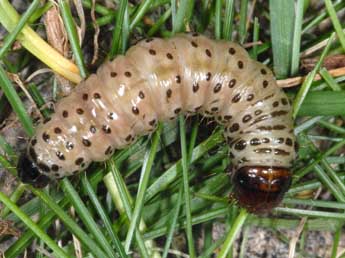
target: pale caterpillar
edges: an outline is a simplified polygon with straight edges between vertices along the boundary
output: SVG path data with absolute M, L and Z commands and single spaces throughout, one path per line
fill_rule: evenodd
M 176 118 L 179 113 L 192 114 L 198 113 L 213 118 L 225 127 L 224 135 L 230 147 L 230 154 L 233 166 L 232 179 L 235 197 L 241 205 L 253 212 L 268 210 L 279 204 L 291 181 L 290 167 L 296 155 L 290 104 L 284 92 L 278 88 L 272 72 L 264 65 L 251 59 L 243 48 L 232 42 L 211 40 L 196 33 L 178 35 L 169 39 L 154 38 L 143 40 L 129 49 L 125 55 L 117 56 L 113 61 L 103 64 L 98 71 L 79 84 L 73 93 L 59 101 L 50 120 L 46 120 L 37 127 L 36 134 L 29 142 L 26 154 L 21 156 L 18 165 L 18 173 L 23 182 L 41 186 L 46 185 L 48 178 L 58 178 L 73 175 L 86 168 L 93 161 L 103 161 L 109 158 L 115 150 L 130 145 L 138 136 L 148 134 L 156 129 L 157 122 Z

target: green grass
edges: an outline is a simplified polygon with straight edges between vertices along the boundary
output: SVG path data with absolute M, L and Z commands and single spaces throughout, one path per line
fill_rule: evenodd
M 269 229 L 284 243 L 288 244 L 290 239 L 280 234 L 279 229 L 296 229 L 302 216 L 307 218 L 300 240 L 296 248 L 296 256 L 307 254 L 305 234 L 310 230 L 331 231 L 334 236 L 331 257 L 335 257 L 339 249 L 345 210 L 345 160 L 343 156 L 345 141 L 344 119 L 345 115 L 345 75 L 334 79 L 321 63 L 325 56 L 335 53 L 344 53 L 344 22 L 337 17 L 337 12 L 344 11 L 345 5 L 342 1 L 325 1 L 321 9 L 313 9 L 308 0 L 273 0 L 269 1 L 225 0 L 178 1 L 172 0 L 142 1 L 136 6 L 132 1 L 118 0 L 116 10 L 99 1 L 95 7 L 97 22 L 101 29 L 99 59 L 105 61 L 125 52 L 131 44 L 144 37 L 166 37 L 189 30 L 209 35 L 214 38 L 246 43 L 261 41 L 263 45 L 254 45 L 248 49 L 252 58 L 265 63 L 282 79 L 304 75 L 300 65 L 302 52 L 329 38 L 327 45 L 313 55 L 319 60 L 302 85 L 286 90 L 293 105 L 295 129 L 299 144 L 298 158 L 294 165 L 293 183 L 281 205 L 268 216 L 259 217 L 248 213 L 227 198 L 233 189 L 226 170 L 232 162 L 228 157 L 228 148 L 222 136 L 222 128 L 207 124 L 200 118 L 186 118 L 181 116 L 178 121 L 161 124 L 152 136 L 141 138 L 129 148 L 116 152 L 107 163 L 93 164 L 87 172 L 70 179 L 65 179 L 42 190 L 19 183 L 8 197 L 0 191 L 0 201 L 5 207 L 0 213 L 0 219 L 12 220 L 23 233 L 18 239 L 14 239 L 5 253 L 5 257 L 19 257 L 26 251 L 39 257 L 45 257 L 44 251 L 56 257 L 76 257 L 73 236 L 79 240 L 83 257 L 132 257 L 133 251 L 141 257 L 178 257 L 169 251 L 186 252 L 191 257 L 210 257 L 212 253 L 220 257 L 234 257 L 236 253 L 233 244 L 238 234 L 242 234 L 239 252 L 243 256 L 251 245 L 250 228 L 256 226 Z M 77 83 L 94 69 L 89 63 L 92 44 L 91 39 L 80 46 L 76 25 L 80 23 L 67 0 L 58 1 L 76 66 L 46 45 L 35 31 L 43 28 L 38 21 L 53 4 L 49 3 L 43 5 L 35 0 L 20 17 L 7 0 L 0 0 L 0 23 L 9 31 L 0 50 L 0 87 L 28 137 L 34 134 L 34 123 L 28 112 L 28 105 L 25 94 L 12 83 L 8 72 L 18 73 L 38 70 L 37 64 L 42 63 Z M 6 135 L 0 135 L 0 165 L 15 176 L 17 172 L 15 166 L 19 153 L 6 140 Z M 55 93 L 53 80 L 45 80 L 27 84 L 29 93 L 39 108 L 52 99 L 41 93 L 44 87 Z M 219 223 L 225 224 L 226 232 L 218 239 L 212 239 L 212 228 Z M 88 39 L 93 37 L 92 20 L 86 20 Z M 92 5 L 92 0 L 82 0 L 84 11 L 88 14 Z M 16 38 L 24 48 L 16 51 L 11 48 Z M 313 194 L 320 187 L 326 194 L 315 200 Z M 319 24 L 329 18 L 329 28 L 320 31 Z M 176 245 L 176 235 L 185 238 L 184 245 Z M 50 115 L 49 109 L 42 109 L 41 114 L 45 117 Z M 317 82 L 312 81 L 318 72 L 323 79 Z M 55 228 L 57 219 L 63 227 Z M 0 235 L 0 241 L 9 239 Z M 71 214 L 71 206 L 76 213 Z

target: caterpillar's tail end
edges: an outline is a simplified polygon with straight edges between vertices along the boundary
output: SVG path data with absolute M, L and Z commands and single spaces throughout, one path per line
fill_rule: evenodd
M 281 201 L 286 191 L 288 190 L 291 183 L 291 174 L 289 169 L 281 167 L 259 166 L 245 166 L 237 170 L 233 175 L 232 179 L 234 186 L 234 194 L 239 203 L 239 205 L 245 208 L 250 212 L 258 214 L 266 213 L 278 205 Z
M 18 176 L 23 183 L 31 184 L 32 185 L 37 188 L 42 188 L 46 186 L 49 182 L 50 181 L 48 177 L 39 172 L 39 170 L 35 163 L 28 158 L 26 154 L 22 154 L 19 159 L 17 166 Z

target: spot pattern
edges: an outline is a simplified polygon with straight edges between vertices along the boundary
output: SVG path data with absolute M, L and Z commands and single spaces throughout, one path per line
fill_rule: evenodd
M 28 144 L 27 155 L 39 168 L 41 173 L 51 178 L 73 175 L 85 168 L 93 161 L 103 161 L 116 150 L 129 146 L 138 136 L 151 133 L 160 121 L 174 119 L 180 114 L 193 114 L 197 113 L 207 116 L 214 116 L 224 127 L 224 136 L 229 144 L 231 161 L 235 179 L 239 172 L 263 166 L 288 169 L 295 157 L 296 140 L 293 134 L 293 126 L 290 103 L 283 91 L 278 88 L 272 73 L 266 66 L 250 59 L 246 51 L 235 43 L 223 41 L 214 41 L 196 33 L 179 35 L 168 39 L 151 38 L 143 40 L 129 49 L 125 55 L 120 55 L 113 60 L 102 65 L 95 74 L 82 81 L 69 96 L 59 101 L 52 117 L 37 127 L 36 134 Z

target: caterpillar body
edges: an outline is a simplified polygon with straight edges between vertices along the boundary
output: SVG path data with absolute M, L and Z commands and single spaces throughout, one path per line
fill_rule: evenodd
M 138 136 L 148 134 L 155 130 L 158 121 L 174 120 L 179 113 L 198 114 L 213 118 L 225 127 L 224 136 L 229 144 L 233 167 L 231 178 L 234 185 L 234 194 L 240 204 L 254 213 L 269 210 L 278 204 L 289 187 L 291 179 L 290 167 L 295 157 L 293 126 L 290 103 L 282 90 L 278 88 L 272 72 L 264 65 L 251 59 L 243 48 L 235 43 L 224 41 L 214 41 L 196 33 L 178 35 L 169 39 L 152 38 L 143 40 L 129 49 L 125 55 L 117 56 L 113 61 L 103 64 L 96 73 L 81 82 L 71 94 L 57 103 L 55 111 L 50 120 L 46 120 L 37 127 L 36 134 L 29 142 L 26 153 L 21 156 L 18 165 L 18 172 L 23 182 L 41 186 L 46 185 L 48 178 L 58 178 L 73 175 L 84 169 L 93 161 L 103 161 L 109 158 L 115 150 L 130 145 Z

